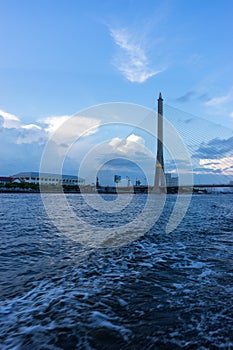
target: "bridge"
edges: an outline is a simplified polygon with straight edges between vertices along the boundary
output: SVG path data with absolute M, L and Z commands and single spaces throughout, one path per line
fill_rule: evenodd
M 166 189 L 167 191 L 167 193 L 178 193 L 178 191 L 181 192 L 188 192 L 193 191 L 194 193 L 200 191 L 198 190 L 202 191 L 206 190 L 206 192 L 208 188 L 233 188 L 233 183 L 229 183 L 227 184 L 197 184 L 189 185 L 171 186 L 161 187 L 162 190 Z
M 207 188 L 212 188 L 227 187 L 233 187 L 233 184 L 204 184 L 206 185 L 200 184 L 201 185 L 197 184 L 199 185 L 195 184 L 197 185 L 193 185 L 193 187 L 204 188 L 202 187 Z
M 167 188 L 180 188 L 178 187 L 183 188 L 229 188 L 233 187 L 233 182 L 231 185 L 231 183 L 229 184 L 198 184 L 188 185 L 172 186 L 167 186 Z
M 207 192 L 207 188 L 233 188 L 233 183 L 229 183 L 227 184 L 196 184 L 190 185 L 170 186 L 160 186 L 161 192 L 166 192 L 172 194 L 178 193 L 178 191 L 181 192 L 186 193 L 191 192 L 196 193 L 199 191 Z M 134 193 L 142 193 L 153 192 L 154 188 L 153 186 L 140 185 L 138 186 L 134 186 Z

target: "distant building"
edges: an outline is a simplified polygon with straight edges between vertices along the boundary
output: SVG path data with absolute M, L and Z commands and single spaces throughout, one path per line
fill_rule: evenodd
M 12 177 L 10 177 L 0 176 L 0 184 L 5 185 L 5 184 L 13 181 Z
M 36 184 L 59 185 L 59 184 L 66 185 L 74 185 L 72 186 L 79 185 L 77 186 L 85 185 L 85 181 L 83 178 L 79 178 L 78 176 L 67 175 L 53 174 L 49 173 L 29 172 L 22 172 L 11 176 L 12 181 L 32 183 Z
M 173 187 L 171 186 L 177 187 L 178 185 L 178 176 L 171 176 L 174 174 L 170 173 L 165 173 L 166 186 L 169 187 Z

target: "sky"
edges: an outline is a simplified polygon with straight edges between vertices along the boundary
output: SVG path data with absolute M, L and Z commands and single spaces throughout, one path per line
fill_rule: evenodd
M 0 175 L 10 175 L 23 171 L 38 171 L 47 142 L 51 140 L 59 148 L 50 156 L 54 159 L 63 159 L 64 171 L 75 174 L 89 151 L 96 148 L 89 156 L 89 165 L 83 173 L 88 182 L 93 182 L 93 176 L 89 177 L 92 166 L 101 170 L 102 184 L 111 184 L 115 171 L 125 179 L 129 173 L 133 182 L 139 176 L 143 182 L 144 175 L 139 172 L 138 164 L 134 166 L 140 153 L 146 164 L 139 163 L 148 171 L 149 183 L 153 177 L 153 156 L 156 152 L 156 142 L 146 127 L 155 121 L 148 111 L 156 109 L 158 95 L 161 90 L 164 100 L 164 117 L 174 126 L 188 150 L 192 164 L 195 182 L 218 183 L 233 181 L 233 84 L 232 80 L 233 64 L 233 48 L 232 44 L 233 30 L 233 4 L 231 0 L 189 0 L 144 0 L 95 1 L 35 0 L 0 0 L 0 49 Z M 133 117 L 117 110 L 115 103 L 137 104 L 145 109 Z M 174 160 L 168 149 L 165 161 L 167 171 L 176 172 Z M 89 108 L 112 102 L 110 115 L 101 115 L 101 108 Z M 65 127 L 63 123 L 76 114 L 76 122 Z M 114 121 L 119 125 L 100 127 L 104 123 L 110 123 Z M 62 143 L 64 127 L 70 136 L 65 135 Z M 97 150 L 102 154 L 109 154 L 105 157 L 99 157 Z M 100 158 L 106 162 L 102 164 L 95 162 Z M 114 160 L 109 163 L 110 155 L 114 155 Z M 56 129 L 60 128 L 57 140 Z M 126 156 L 129 161 L 126 168 Z M 124 123 L 131 123 L 127 128 Z

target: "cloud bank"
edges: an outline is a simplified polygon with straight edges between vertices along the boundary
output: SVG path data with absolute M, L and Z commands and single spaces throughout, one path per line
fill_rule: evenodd
M 226 139 L 221 139 L 217 138 L 213 139 L 206 143 L 202 143 L 192 157 L 198 159 L 200 168 L 195 168 L 194 171 L 196 174 L 207 173 L 212 173 L 229 176 L 233 176 L 233 137 Z
M 231 137 L 227 139 L 222 139 L 216 138 L 211 140 L 207 143 L 202 143 L 193 156 L 198 158 L 205 159 L 219 159 L 223 157 L 233 153 L 233 137 Z
M 84 137 L 96 132 L 100 123 L 100 120 L 79 116 L 53 116 L 38 120 L 35 124 L 24 124 L 19 117 L 1 110 L 0 111 L 0 157 L 1 161 L 0 166 L 0 175 L 11 175 L 14 173 L 21 171 L 38 171 L 42 154 L 47 143 L 52 135 L 55 144 L 54 146 L 57 152 L 56 156 L 63 156 L 67 151 L 72 141 L 76 139 L 84 134 Z M 65 122 L 71 119 L 71 122 L 67 124 Z M 56 137 L 54 137 L 55 130 L 56 132 Z

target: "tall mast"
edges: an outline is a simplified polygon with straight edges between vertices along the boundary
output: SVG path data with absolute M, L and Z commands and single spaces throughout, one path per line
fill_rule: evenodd
M 164 175 L 164 167 L 163 146 L 163 100 L 161 92 L 160 92 L 158 100 L 158 108 L 157 119 L 158 117 L 157 124 L 157 149 L 156 166 L 155 173 L 154 188 L 159 190 L 160 186 L 165 186 Z

